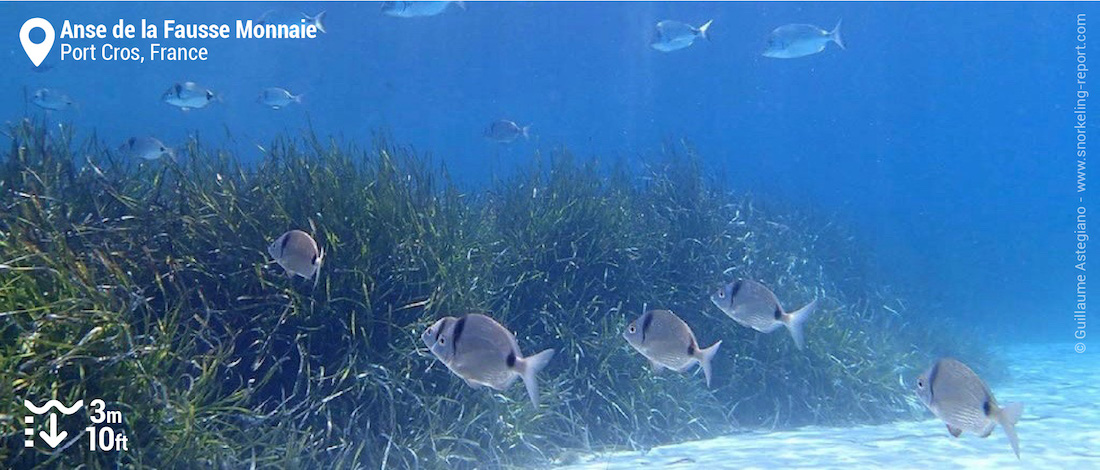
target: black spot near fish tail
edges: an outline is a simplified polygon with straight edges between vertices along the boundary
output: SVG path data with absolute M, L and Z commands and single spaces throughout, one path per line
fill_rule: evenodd
M 782 319 L 783 313 L 782 309 L 781 307 L 777 305 L 774 312 L 774 317 L 777 321 Z
M 984 400 L 983 405 L 983 410 L 984 414 L 988 417 L 992 417 L 992 405 L 991 401 L 988 397 Z
M 464 330 L 464 326 L 466 321 L 468 317 L 464 316 L 458 320 L 455 326 L 453 335 L 452 340 L 452 349 L 454 353 L 457 353 L 457 345 L 460 338 Z
M 688 345 L 687 353 L 689 357 L 694 355 L 696 350 L 694 345 L 696 344 L 692 343 Z
M 646 338 L 647 332 L 652 322 L 654 316 L 651 312 L 647 312 L 643 320 L 642 329 L 642 342 L 644 343 Z
M 515 365 L 517 359 L 516 354 L 514 351 L 510 351 L 507 357 L 506 358 L 506 364 L 509 368 L 513 368 Z

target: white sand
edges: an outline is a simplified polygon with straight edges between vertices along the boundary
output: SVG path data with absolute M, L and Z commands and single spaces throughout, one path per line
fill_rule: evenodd
M 1011 382 L 996 386 L 993 392 L 1001 404 L 1017 401 L 1025 403 L 1024 415 L 1017 427 L 1021 445 L 1021 460 L 1017 460 L 1000 426 L 985 440 L 967 432 L 957 439 L 950 436 L 943 423 L 928 414 L 929 419 L 917 422 L 900 422 L 884 425 L 843 428 L 808 427 L 782 432 L 740 434 L 655 448 L 646 453 L 626 452 L 591 456 L 584 459 L 584 464 L 561 468 L 573 470 L 666 468 L 673 469 L 778 469 L 782 468 L 847 469 L 877 468 L 910 469 L 974 468 L 1100 470 L 1100 364 L 1095 353 L 1075 354 L 1072 344 L 1016 345 L 1001 352 L 1010 366 Z

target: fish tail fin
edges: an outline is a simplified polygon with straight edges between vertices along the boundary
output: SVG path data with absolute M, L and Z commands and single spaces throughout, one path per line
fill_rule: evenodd
M 555 349 L 548 349 L 534 355 L 524 358 L 516 363 L 516 369 L 522 378 L 528 394 L 533 404 L 537 407 L 539 406 L 539 391 L 536 374 L 546 366 L 553 357 L 555 353 Z
M 719 348 L 722 342 L 721 339 L 708 348 L 699 350 L 697 360 L 699 361 L 700 365 L 703 370 L 708 387 L 710 386 L 712 375 L 712 370 L 711 363 Z
M 521 131 L 523 136 L 526 140 L 530 140 L 530 130 L 532 126 L 533 125 L 529 125 L 522 127 Z
M 838 20 L 838 22 L 834 28 L 829 34 L 830 38 L 842 49 L 847 49 L 843 41 L 841 34 L 841 26 L 842 20 Z
M 324 19 L 326 15 L 327 11 L 322 11 L 312 17 L 302 13 L 302 15 L 308 22 L 316 27 L 319 32 L 323 33 L 327 33 L 324 23 Z
M 292 101 L 298 104 L 302 104 L 304 95 L 304 93 L 300 93 L 300 94 L 292 96 Z
M 709 29 L 713 22 L 713 19 L 709 20 L 698 28 L 698 34 L 705 39 L 710 40 L 710 37 L 708 33 Z
M 1000 423 L 1009 439 L 1011 445 L 1018 459 L 1020 458 L 1018 437 L 1015 430 L 1015 425 L 1019 420 L 1022 414 L 1024 406 L 1022 403 L 1009 403 L 997 412 L 996 420 Z
M 804 330 L 804 325 L 808 319 L 812 316 L 816 308 L 817 303 L 817 299 L 811 302 L 797 311 L 786 314 L 783 320 L 785 325 L 788 329 L 798 349 L 803 349 L 805 345 Z

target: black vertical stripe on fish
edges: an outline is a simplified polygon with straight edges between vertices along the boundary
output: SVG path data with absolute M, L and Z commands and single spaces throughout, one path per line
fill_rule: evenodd
M 688 356 L 693 356 L 695 352 L 695 346 L 694 344 L 690 344 L 689 343 L 687 352 Z
M 938 360 L 933 366 L 930 371 L 928 375 L 927 381 L 928 381 L 927 385 L 929 392 L 929 399 L 931 403 L 934 399 L 935 394 L 934 385 L 940 363 Z
M 513 368 L 516 362 L 516 353 L 513 351 L 511 351 L 506 358 L 506 364 L 509 368 Z
M 444 321 L 439 325 L 439 329 L 437 331 L 433 340 L 433 341 L 438 342 L 439 338 L 445 329 L 448 322 L 448 320 L 444 318 Z
M 175 87 L 175 92 L 177 97 L 182 97 L 182 85 L 176 82 Z
M 280 250 L 279 255 L 280 257 L 284 256 L 285 252 L 285 248 L 286 248 L 290 240 L 290 235 L 289 233 L 284 235 L 280 246 Z
M 315 265 L 317 264 L 318 256 L 317 254 L 314 254 L 311 259 L 311 265 Z
M 652 322 L 654 316 L 651 312 L 647 312 L 643 321 L 642 328 L 641 333 L 642 331 L 642 342 L 645 343 L 646 336 L 648 329 Z
M 991 416 L 992 412 L 991 402 L 987 397 L 986 399 L 983 403 L 983 410 L 984 414 L 988 417 Z
M 775 310 L 774 312 L 774 316 L 775 320 L 781 320 L 783 313 L 781 307 L 777 305 Z
M 731 299 L 737 295 L 742 286 L 743 282 L 742 280 L 737 280 L 732 287 L 730 293 L 730 299 Z
M 463 316 L 462 318 L 457 321 L 454 331 L 452 339 L 452 349 L 453 353 L 457 354 L 457 345 L 461 335 L 463 333 L 464 327 L 467 317 Z

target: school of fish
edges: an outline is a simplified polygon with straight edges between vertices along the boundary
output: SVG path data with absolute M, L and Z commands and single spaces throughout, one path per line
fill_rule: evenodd
M 482 314 L 472 313 L 457 317 L 448 315 L 435 321 L 422 332 L 421 339 L 430 354 L 471 387 L 506 391 L 518 378 L 523 382 L 530 400 L 536 408 L 541 403 L 536 375 L 548 366 L 556 351 L 549 348 L 528 357 L 522 353 L 515 335 L 495 319 Z M 1023 412 L 1023 404 L 1013 402 L 1001 407 L 984 381 L 964 363 L 952 358 L 940 358 L 916 379 L 915 394 L 956 438 L 966 431 L 987 438 L 998 425 L 1003 429 L 1017 458 L 1020 454 L 1016 426 Z M 626 325 L 621 334 L 627 344 L 650 362 L 654 373 L 666 369 L 683 372 L 699 366 L 709 388 L 714 374 L 711 365 L 723 341 L 717 340 L 707 347 L 701 347 L 691 326 L 669 309 L 644 310 L 640 316 Z M 793 311 L 786 311 L 773 291 L 755 279 L 736 279 L 716 290 L 708 300 L 737 324 L 765 334 L 785 327 L 798 351 L 807 348 L 804 330 L 817 309 L 817 298 Z M 831 31 L 810 24 L 788 24 L 777 27 L 767 37 L 761 55 L 768 58 L 793 59 L 822 53 L 830 42 L 845 50 L 839 20 Z M 318 284 L 326 252 L 311 235 L 303 230 L 290 230 L 274 238 L 266 252 L 290 279 L 299 276 Z M 700 39 L 711 41 L 712 19 L 695 26 L 680 21 L 662 20 L 656 23 L 648 46 L 664 54 L 689 48 Z M 178 82 L 166 89 L 160 100 L 185 112 L 203 109 L 222 99 L 215 91 L 193 82 Z M 398 18 L 419 18 L 440 15 L 454 6 L 463 11 L 467 7 L 460 1 L 382 2 L 381 13 Z M 176 151 L 151 135 L 130 138 L 117 148 L 122 155 L 149 161 L 175 157 Z M 505 118 L 492 121 L 484 132 L 485 139 L 502 144 L 530 139 L 530 124 L 523 126 Z M 312 15 L 282 7 L 262 14 L 257 23 L 288 24 L 303 22 L 314 25 L 325 34 L 325 11 Z M 76 108 L 76 102 L 63 91 L 45 87 L 34 92 L 27 101 L 52 113 Z M 302 96 L 277 85 L 260 90 L 257 103 L 277 111 L 302 102 Z

